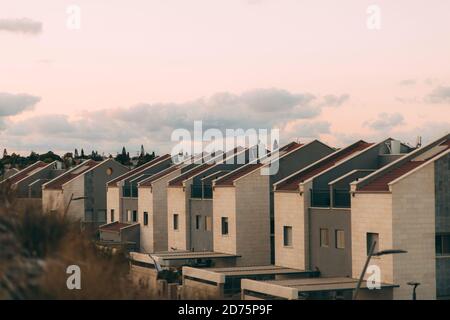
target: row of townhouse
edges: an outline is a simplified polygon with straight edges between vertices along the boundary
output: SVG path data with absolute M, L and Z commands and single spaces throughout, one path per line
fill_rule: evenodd
M 2 185 L 9 185 L 15 194 L 16 205 L 22 208 L 29 206 L 34 206 L 38 208 L 42 207 L 42 185 L 64 173 L 64 169 L 61 169 L 61 164 L 56 161 L 50 163 L 46 163 L 42 161 L 38 161 L 33 164 L 7 177 L 2 181 L 0 183 Z
M 390 138 L 375 145 L 361 141 L 331 154 L 275 184 L 274 188 L 275 218 L 275 264 L 268 266 L 261 265 L 248 267 L 204 268 L 183 267 L 183 289 L 199 292 L 209 292 L 211 297 L 226 297 L 240 292 L 242 299 L 351 299 L 372 246 L 375 252 L 388 252 L 393 249 L 405 253 L 374 256 L 370 264 L 380 271 L 378 290 L 369 290 L 367 282 L 363 281 L 358 299 L 411 299 L 413 286 L 420 284 L 417 290 L 418 299 L 444 299 L 450 297 L 450 135 L 446 135 L 424 147 L 413 150 Z
M 15 195 L 15 205 L 19 208 L 31 207 L 46 212 L 63 214 L 74 220 L 79 220 L 84 223 L 104 224 L 106 220 L 107 205 L 106 194 L 106 183 L 128 171 L 126 167 L 112 159 L 101 161 L 87 160 L 68 170 L 62 169 L 61 163 L 56 161 L 49 163 L 39 161 L 31 165 L 0 182 L 0 184 L 9 186 Z
M 450 196 L 450 135 L 446 135 L 426 146 L 415 150 L 393 139 L 388 139 L 376 144 L 359 141 L 347 147 L 324 156 L 311 164 L 297 168 L 296 172 L 273 183 L 274 237 L 274 264 L 258 257 L 271 248 L 260 235 L 268 235 L 266 222 L 253 213 L 271 209 L 271 202 L 254 196 L 254 205 L 262 207 L 254 210 L 246 198 L 245 191 L 232 188 L 221 190 L 221 179 L 226 181 L 226 176 L 215 181 L 214 198 L 214 227 L 220 230 L 218 238 L 214 237 L 214 249 L 220 252 L 237 253 L 237 248 L 242 247 L 237 262 L 232 266 L 211 268 L 183 267 L 183 290 L 195 295 L 212 298 L 232 297 L 240 294 L 242 299 L 351 299 L 372 244 L 377 252 L 400 248 L 408 253 L 373 257 L 371 263 L 380 269 L 379 290 L 369 290 L 367 282 L 363 280 L 359 299 L 410 299 L 412 288 L 409 284 L 420 283 L 417 296 L 423 300 L 450 297 Z M 252 190 L 262 185 L 263 174 L 257 173 L 247 190 Z M 232 227 L 227 227 L 232 236 L 223 233 L 224 222 L 232 221 Z M 243 169 L 232 172 L 229 176 L 247 175 Z M 221 243 L 228 240 L 233 249 L 229 251 Z
M 418 297 L 428 299 L 450 297 L 450 134 L 416 150 L 392 138 L 376 143 L 359 141 L 337 150 L 317 140 L 304 144 L 293 142 L 260 157 L 260 147 L 234 149 L 225 153 L 202 154 L 177 163 L 167 154 L 139 167 L 131 170 L 110 159 L 100 162 L 88 160 L 68 171 L 62 171 L 54 164 L 36 163 L 7 179 L 22 197 L 39 197 L 45 211 L 63 212 L 70 217 L 99 226 L 100 242 L 106 245 L 126 245 L 129 249 L 132 280 L 141 285 L 155 287 L 160 268 L 176 268 L 182 272 L 182 295 L 189 298 L 295 299 L 350 299 L 370 249 L 374 245 L 375 251 L 402 249 L 408 253 L 373 257 L 372 264 L 380 267 L 380 290 L 369 290 L 367 281 L 363 281 L 359 299 L 409 299 L 411 294 L 410 282 L 419 282 Z

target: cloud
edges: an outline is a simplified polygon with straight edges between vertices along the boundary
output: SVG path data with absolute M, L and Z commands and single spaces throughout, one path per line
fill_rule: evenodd
M 19 19 L 0 19 L 0 31 L 10 32 L 17 33 L 31 34 L 35 35 L 42 32 L 42 22 L 32 20 L 28 18 L 21 18 Z
M 75 117 L 70 117 L 66 115 L 42 115 L 14 123 L 5 131 L 5 135 L 11 137 L 10 141 L 23 141 L 22 147 L 27 147 L 27 142 L 35 146 L 44 141 L 49 145 L 54 145 L 66 146 L 65 151 L 84 145 L 92 145 L 95 149 L 112 152 L 124 145 L 134 145 L 138 146 L 142 143 L 163 148 L 167 151 L 172 144 L 170 140 L 171 134 L 174 129 L 183 128 L 192 132 L 194 121 L 201 120 L 203 124 L 203 131 L 213 127 L 223 131 L 227 129 L 269 129 L 275 127 L 283 128 L 288 123 L 298 120 L 312 120 L 321 114 L 323 107 L 334 106 L 349 98 L 328 98 L 332 95 L 322 96 L 317 96 L 310 93 L 292 93 L 285 90 L 273 89 L 257 89 L 238 94 L 227 92 L 217 93 L 209 97 L 181 103 L 142 103 L 126 107 L 83 112 Z M 304 122 L 303 127 L 298 127 L 305 135 L 310 134 L 317 135 L 329 130 L 329 125 L 322 123 L 309 124 Z
M 24 111 L 32 109 L 42 98 L 24 93 L 19 94 L 1 93 L 0 91 L 0 117 L 4 117 L 16 115 Z
M 288 138 L 287 140 L 291 140 L 295 138 L 320 138 L 321 135 L 325 134 L 329 134 L 330 132 L 331 123 L 326 121 L 306 121 L 302 120 L 295 123 L 286 127 L 285 132 Z
M 350 96 L 348 94 L 344 94 L 339 96 L 333 95 L 325 95 L 323 98 L 323 106 L 338 107 L 345 103 L 346 102 L 350 99 Z
M 391 130 L 391 129 L 404 123 L 404 117 L 399 113 L 394 113 L 390 114 L 386 113 L 381 113 L 378 115 L 378 119 L 371 121 L 365 122 L 364 125 L 369 127 L 374 130 L 378 131 L 382 131 Z
M 416 84 L 416 80 L 414 79 L 408 79 L 400 81 L 399 85 L 404 86 L 411 86 Z
M 450 104 L 450 86 L 441 86 L 437 87 L 425 97 L 425 101 L 430 103 L 437 104 L 445 103 L 446 104 Z

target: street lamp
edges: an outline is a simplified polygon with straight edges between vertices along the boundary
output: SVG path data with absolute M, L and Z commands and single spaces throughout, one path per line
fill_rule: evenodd
M 405 250 L 395 249 L 381 250 L 383 251 L 374 252 L 376 245 L 377 241 L 375 240 L 374 240 L 371 245 L 365 264 L 358 281 L 357 284 L 356 288 L 353 295 L 353 300 L 356 300 L 357 297 L 363 280 L 372 256 L 380 256 L 384 255 L 393 254 L 407 253 L 407 251 Z
M 417 287 L 422 283 L 416 282 L 408 282 L 407 284 L 411 286 L 413 286 L 413 291 L 412 300 L 416 300 L 417 296 L 416 295 L 416 291 Z

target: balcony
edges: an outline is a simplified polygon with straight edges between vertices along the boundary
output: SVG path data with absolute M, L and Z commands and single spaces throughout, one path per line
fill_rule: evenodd
M 210 185 L 192 185 L 191 188 L 191 198 L 200 199 L 212 199 L 212 186 Z
M 350 208 L 350 195 L 349 190 L 337 189 L 333 189 L 333 207 L 340 208 Z
M 331 191 L 328 189 L 311 189 L 311 207 L 331 207 Z M 349 190 L 341 189 L 333 189 L 333 208 L 350 208 L 350 195 Z
M 129 198 L 132 197 L 138 197 L 138 190 L 137 186 L 133 185 L 132 186 L 128 185 L 126 185 L 122 187 L 123 193 L 123 197 Z
M 330 207 L 330 190 L 328 189 L 311 189 L 310 191 L 311 200 L 311 207 Z

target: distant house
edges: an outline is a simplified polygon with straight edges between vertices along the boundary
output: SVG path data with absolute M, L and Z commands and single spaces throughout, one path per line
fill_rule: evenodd
M 238 148 L 224 153 L 213 159 L 204 163 L 196 166 L 190 170 L 183 173 L 171 180 L 167 184 L 168 243 L 169 250 L 176 251 L 213 251 L 213 245 L 212 196 L 212 180 L 230 172 L 235 169 L 249 162 L 256 147 L 242 150 Z
M 70 218 L 84 222 L 97 224 L 106 222 L 106 212 L 107 208 L 106 199 L 106 182 L 125 173 L 128 169 L 119 163 L 112 159 L 109 159 L 99 162 L 92 160 L 87 160 L 54 179 L 42 185 L 42 202 L 44 211 L 64 213 Z
M 143 180 L 173 165 L 171 155 L 167 154 L 152 160 L 107 182 L 107 210 L 108 214 L 107 219 L 108 224 L 117 221 L 123 223 L 134 223 L 138 221 L 138 183 Z
M 9 169 L 5 169 L 5 173 L 4 171 L 2 178 L 6 180 L 7 179 L 19 172 L 19 171 L 21 171 L 16 168 L 11 168 Z
M 64 173 L 64 170 L 60 169 L 57 160 L 51 163 L 47 163 L 40 161 L 35 163 L 12 175 L 1 182 L 2 185 L 8 183 L 15 192 L 15 194 L 18 199 L 17 204 L 21 206 L 32 204 L 40 207 L 42 203 L 42 185 L 51 180 Z

